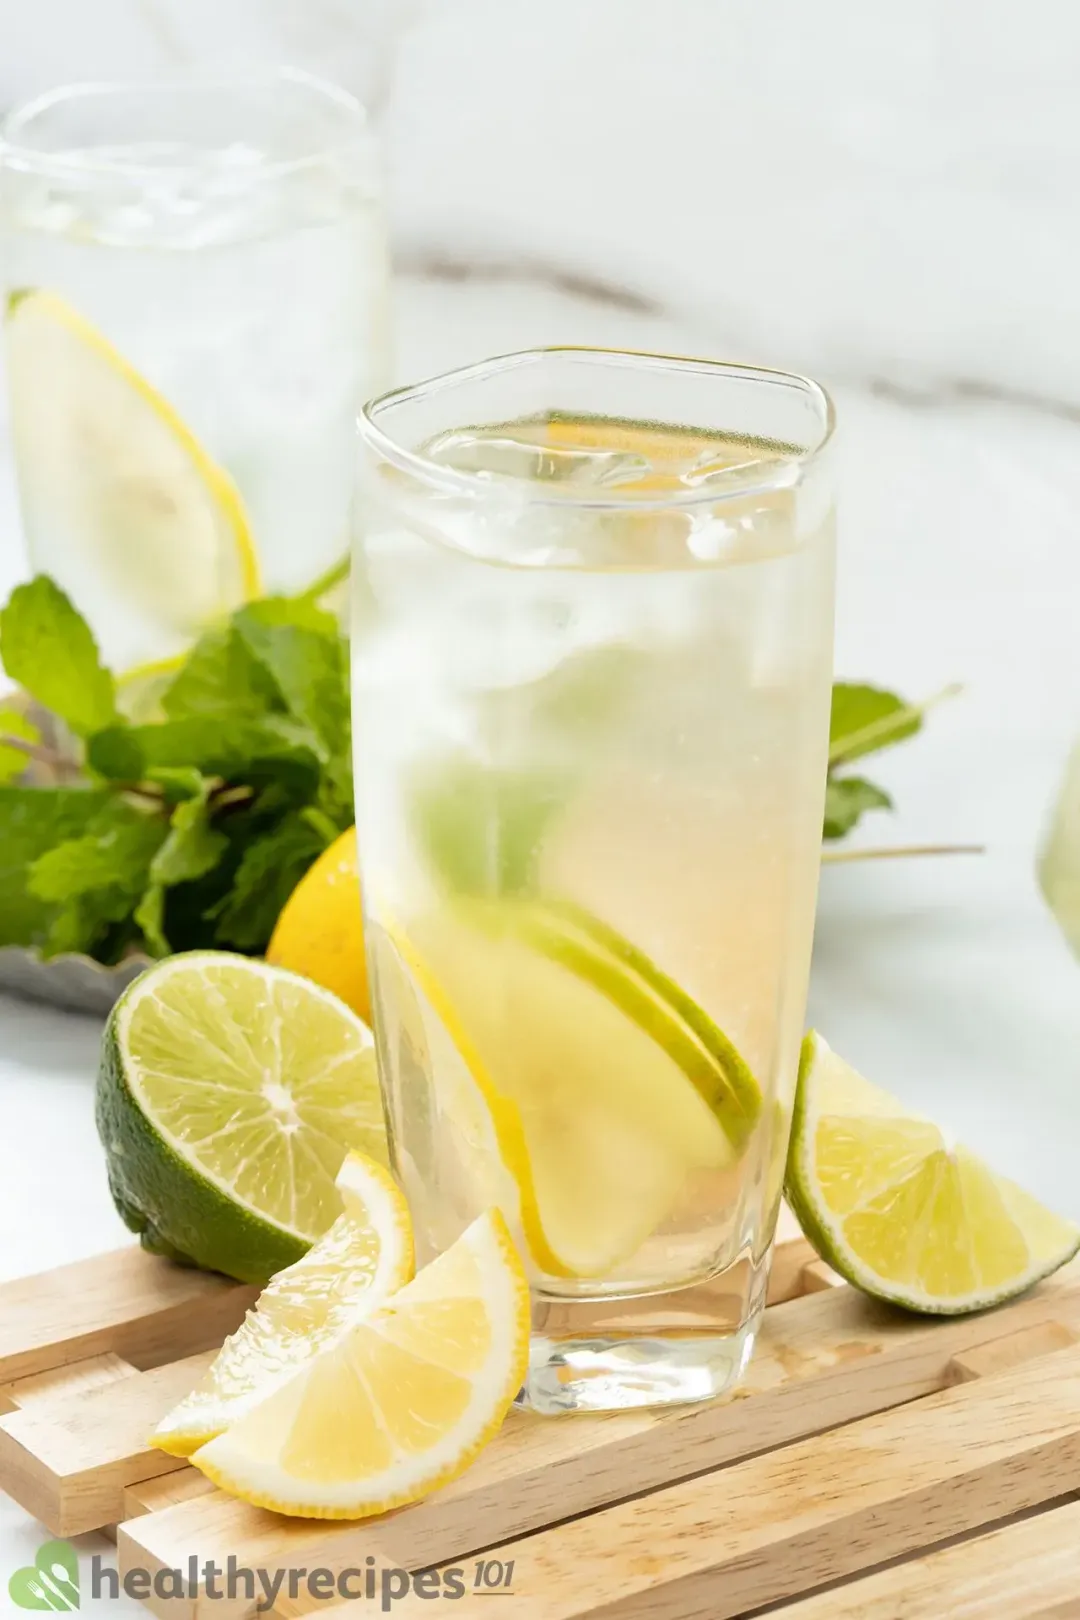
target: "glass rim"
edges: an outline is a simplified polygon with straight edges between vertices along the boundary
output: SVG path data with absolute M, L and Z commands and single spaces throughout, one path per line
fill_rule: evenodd
M 834 436 L 836 411 L 828 391 L 814 379 L 799 373 L 748 364 L 642 351 L 571 345 L 552 345 L 503 353 L 387 392 L 365 403 L 358 418 L 358 429 L 365 444 L 386 462 L 430 486 L 451 493 L 490 496 L 497 491 L 521 490 L 532 504 L 607 510 L 636 511 L 685 509 L 796 485 L 821 458 Z M 508 475 L 463 470 L 445 465 L 400 443 L 375 420 L 380 413 L 402 403 L 429 398 L 445 390 L 554 358 L 574 358 L 587 364 L 610 365 L 660 371 L 685 370 L 799 389 L 815 401 L 821 412 L 821 433 L 811 446 L 768 460 L 732 467 L 730 481 L 722 476 L 700 487 L 639 494 L 606 490 L 600 496 L 589 496 L 563 486 Z
M 12 108 L 0 122 L 0 165 L 25 173 L 77 177 L 82 180 L 136 180 L 174 170 L 176 166 L 147 159 L 125 159 L 92 147 L 84 151 L 50 150 L 27 138 L 34 123 L 55 109 L 81 101 L 127 95 L 156 96 L 223 95 L 245 90 L 269 91 L 289 85 L 310 93 L 315 103 L 336 108 L 350 124 L 338 139 L 326 140 L 295 156 L 263 158 L 243 175 L 245 183 L 285 178 L 348 148 L 358 137 L 373 140 L 366 108 L 358 98 L 338 84 L 301 68 L 279 66 L 237 73 L 197 71 L 135 79 L 73 81 L 53 88 Z

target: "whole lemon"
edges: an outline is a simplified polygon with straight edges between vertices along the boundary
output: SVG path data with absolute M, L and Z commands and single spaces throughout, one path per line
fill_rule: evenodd
M 366 966 L 359 881 L 356 831 L 354 827 L 339 836 L 312 865 L 289 897 L 277 921 L 267 952 L 267 960 L 303 975 L 336 994 L 369 1024 L 371 1018 L 370 997 Z

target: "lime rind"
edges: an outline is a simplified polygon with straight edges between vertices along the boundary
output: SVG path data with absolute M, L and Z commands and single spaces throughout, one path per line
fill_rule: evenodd
M 996 1176 L 963 1149 L 948 1151 L 993 1184 L 1005 1213 L 1015 1221 L 1015 1233 L 1022 1238 L 1024 1211 L 1037 1210 L 1044 1228 L 1056 1224 L 1060 1234 L 1059 1245 L 1044 1244 L 1036 1255 L 1025 1237 L 1028 1264 L 990 1286 L 955 1294 L 930 1292 L 881 1274 L 857 1253 L 844 1231 L 844 1220 L 838 1219 L 820 1191 L 815 1164 L 815 1139 L 821 1112 L 817 1095 L 824 1066 L 831 1065 L 852 1098 L 861 1099 L 861 1119 L 878 1119 L 890 1125 L 921 1125 L 937 1130 L 924 1117 L 908 1113 L 896 1099 L 867 1082 L 833 1053 L 819 1033 L 811 1030 L 803 1041 L 785 1181 L 785 1195 L 803 1230 L 822 1259 L 850 1283 L 872 1297 L 922 1315 L 962 1315 L 988 1309 L 1015 1297 L 1049 1276 L 1080 1253 L 1080 1228 L 1050 1213 L 1008 1179 Z M 911 1256 L 918 1232 L 899 1233 L 899 1251 Z
M 580 944 L 569 934 L 563 934 L 560 949 L 573 952 L 584 969 L 602 976 L 592 981 L 660 1042 L 684 1071 L 715 1113 L 735 1151 L 743 1150 L 761 1114 L 761 1089 L 741 1055 L 706 1012 L 643 951 L 600 918 L 570 900 L 544 901 L 536 906 L 541 921 L 545 915 L 582 935 Z

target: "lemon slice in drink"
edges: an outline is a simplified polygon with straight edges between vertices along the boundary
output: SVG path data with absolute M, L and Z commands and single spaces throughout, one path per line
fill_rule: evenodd
M 335 1179 L 349 1148 L 386 1162 L 387 1152 L 372 1033 L 342 1002 L 307 979 L 259 961 L 218 951 L 176 955 L 147 970 L 118 1001 L 104 1031 L 97 1097 L 97 1118 L 114 1199 L 123 1218 L 148 1248 L 260 1284 L 301 1257 L 342 1211 Z
M 207 623 L 260 592 L 259 567 L 242 500 L 231 478 L 210 456 L 173 408 L 92 324 L 56 293 L 35 290 L 14 295 L 9 304 L 6 335 L 12 426 L 24 520 L 36 554 L 47 569 L 50 558 L 63 559 L 65 583 L 93 623 L 114 625 L 126 665 L 182 650 Z
M 187 1456 L 230 1426 L 304 1362 L 409 1281 L 413 1267 L 412 1235 L 407 1204 L 389 1172 L 374 1161 L 350 1152 L 336 1180 L 345 1210 L 303 1258 L 273 1278 L 237 1332 L 231 1336 L 197 1387 L 162 1420 L 149 1443 L 173 1455 Z
M 422 1003 L 436 1112 L 433 1137 L 450 1127 L 464 1142 L 476 1141 L 476 1162 L 494 1164 L 514 1181 L 518 1206 L 506 1216 L 519 1219 L 531 1257 L 540 1270 L 562 1278 L 606 1276 L 631 1257 L 658 1228 L 698 1172 L 727 1169 L 738 1159 L 761 1102 L 756 1083 L 724 1042 L 722 1061 L 686 1020 L 689 1005 L 675 1006 L 665 997 L 663 976 L 610 930 L 587 936 L 580 913 L 566 916 L 544 906 L 512 901 L 490 906 L 459 905 L 412 925 L 409 937 L 394 940 Z M 482 1191 L 499 1198 L 489 1169 Z
M 251 1503 L 283 1513 L 320 1518 L 363 1518 L 413 1501 L 458 1477 L 498 1430 L 527 1373 L 530 1299 L 521 1261 L 499 1213 L 488 1212 L 471 1225 L 454 1244 L 382 1306 L 319 1353 L 226 1432 L 193 1454 L 192 1460 L 215 1484 Z
M 997 1174 L 930 1121 L 906 1111 L 896 1099 L 867 1082 L 829 1048 L 820 1036 L 811 1032 L 804 1043 L 786 1180 L 786 1193 L 804 1229 L 822 1257 L 845 1278 L 871 1295 L 923 1313 L 958 1314 L 983 1309 L 1015 1296 L 1068 1261 L 1080 1248 L 1080 1229 L 1050 1212 L 1013 1182 Z

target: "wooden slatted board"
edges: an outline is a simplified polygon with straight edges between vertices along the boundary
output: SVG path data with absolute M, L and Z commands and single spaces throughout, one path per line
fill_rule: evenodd
M 0 1483 L 56 1536 L 98 1529 L 117 1535 L 120 1570 L 187 1570 L 190 1558 L 271 1570 L 439 1570 L 390 1605 L 399 1620 L 445 1612 L 462 1620 L 492 1616 L 491 1591 L 472 1587 L 477 1557 L 514 1565 L 505 1608 L 517 1620 L 716 1620 L 761 1613 L 805 1620 L 1080 1620 L 1080 1260 L 1008 1308 L 984 1316 L 935 1320 L 882 1309 L 840 1283 L 785 1217 L 758 1351 L 740 1390 L 707 1405 L 546 1420 L 516 1411 L 467 1475 L 422 1503 L 358 1525 L 289 1520 L 230 1499 L 188 1465 L 144 1445 L 153 1422 L 188 1388 L 251 1303 L 252 1290 L 125 1250 L 0 1288 Z M 246 1594 L 216 1599 L 199 1593 L 148 1599 L 153 1611 L 172 1620 L 240 1620 L 256 1607 Z M 278 1592 L 272 1615 L 379 1613 L 380 1603 L 312 1597 L 300 1578 Z M 451 1566 L 465 1570 L 464 1596 L 429 1595 Z

